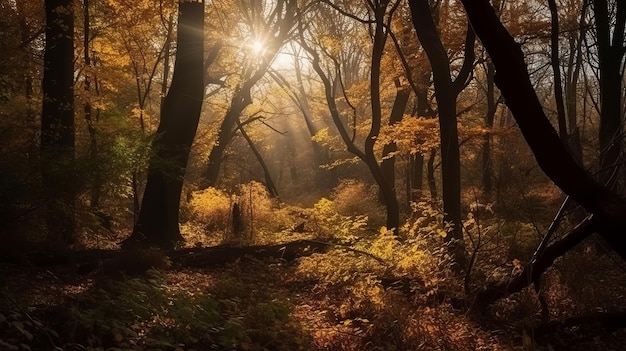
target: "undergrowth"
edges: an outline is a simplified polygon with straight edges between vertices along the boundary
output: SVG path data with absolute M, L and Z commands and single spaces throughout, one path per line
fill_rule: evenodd
M 185 211 L 188 222 L 199 228 L 206 227 L 187 239 L 207 240 L 198 236 L 218 236 L 216 242 L 224 244 L 257 244 L 283 242 L 304 238 L 330 242 L 330 250 L 309 255 L 288 263 L 281 260 L 259 261 L 243 257 L 233 263 L 213 268 L 194 269 L 165 265 L 141 275 L 93 274 L 71 284 L 49 272 L 42 274 L 48 280 L 32 282 L 43 287 L 55 286 L 46 299 L 25 293 L 18 299 L 4 288 L 0 306 L 0 349 L 13 350 L 276 350 L 527 350 L 550 349 L 552 344 L 540 346 L 529 328 L 536 322 L 541 309 L 535 291 L 528 289 L 496 302 L 485 314 L 477 316 L 470 312 L 471 296 L 467 296 L 463 279 L 469 279 L 473 290 L 519 273 L 520 260 L 526 259 L 535 239 L 533 229 L 527 224 L 468 216 L 464 222 L 468 253 L 474 252 L 477 259 L 473 272 L 465 277 L 454 273 L 452 260 L 442 239 L 450 228 L 441 223 L 443 215 L 436 205 L 426 202 L 413 203 L 412 214 L 396 235 L 386 228 L 374 228 L 368 216 L 354 214 L 347 203 L 323 198 L 312 208 L 305 209 L 282 205 L 269 199 L 258 184 L 251 184 L 235 196 L 212 189 L 196 193 Z M 546 275 L 542 291 L 553 318 L 561 318 L 593 309 L 601 301 L 604 308 L 619 309 L 617 297 L 624 292 L 620 286 L 602 287 L 605 281 L 602 275 L 585 275 L 583 270 L 611 271 L 595 255 L 591 247 L 585 247 L 560 259 Z M 244 230 L 249 236 L 220 233 L 235 200 L 244 209 L 252 208 L 252 220 Z M 340 191 L 356 198 L 363 185 L 344 183 Z M 247 206 L 263 203 L 270 208 L 256 209 Z M 576 281 L 585 281 L 585 292 Z M 134 257 L 124 264 L 132 267 Z

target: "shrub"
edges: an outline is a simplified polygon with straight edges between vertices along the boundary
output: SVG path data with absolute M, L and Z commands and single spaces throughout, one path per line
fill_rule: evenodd
M 231 208 L 233 201 L 230 195 L 212 187 L 202 190 L 193 192 L 190 201 L 181 208 L 181 212 L 187 213 L 188 220 L 181 226 L 181 230 L 187 241 L 196 244 L 205 244 L 210 237 L 210 234 L 221 233 L 220 239 L 226 241 L 229 236 L 231 228 Z M 215 245 L 215 242 L 210 243 Z
M 350 242 L 356 240 L 367 225 L 368 221 L 368 217 L 364 215 L 350 216 L 342 216 L 334 210 L 333 201 L 322 197 L 314 206 L 313 217 L 316 232 L 318 237 L 326 239 L 331 238 L 336 238 L 346 242 Z
M 339 214 L 343 216 L 368 216 L 369 222 L 372 226 L 378 226 L 385 223 L 384 211 L 383 207 L 379 204 L 378 197 L 378 188 L 367 184 L 361 181 L 352 179 L 345 179 L 340 181 L 340 184 L 334 189 L 331 197 L 333 201 L 333 209 Z

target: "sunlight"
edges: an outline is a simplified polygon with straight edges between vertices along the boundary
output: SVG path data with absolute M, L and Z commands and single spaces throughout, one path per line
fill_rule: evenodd
M 261 39 L 254 39 L 249 42 L 248 47 L 249 53 L 253 55 L 256 59 L 271 59 L 272 61 L 271 67 L 277 70 L 286 70 L 293 69 L 293 53 L 284 49 L 283 49 L 270 58 L 272 51 L 268 46 L 270 46 L 265 40 Z
M 261 55 L 265 52 L 266 48 L 264 42 L 260 40 L 255 40 L 251 45 L 252 52 L 257 55 Z
M 281 51 L 277 54 L 272 63 L 272 67 L 275 69 L 280 70 L 292 70 L 294 65 L 293 66 L 293 61 L 294 59 L 292 55 L 292 54 Z

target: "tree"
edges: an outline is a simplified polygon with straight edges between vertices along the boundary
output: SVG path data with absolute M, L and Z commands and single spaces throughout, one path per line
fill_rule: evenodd
M 578 102 L 579 104 L 578 84 L 583 63 L 583 44 L 586 33 L 588 30 L 585 19 L 589 5 L 589 1 L 583 0 L 580 7 L 574 6 L 578 1 L 574 0 L 574 3 L 567 4 L 566 8 L 574 13 L 569 15 L 575 18 L 570 21 L 576 24 L 578 30 L 571 30 L 566 32 L 567 36 L 569 55 L 565 72 L 565 92 L 568 135 L 569 136 L 568 143 L 573 154 L 577 161 L 581 164 L 583 163 L 580 129 L 577 121 L 578 117 Z
M 576 161 L 569 152 L 548 120 L 531 83 L 522 50 L 499 20 L 488 0 L 462 0 L 473 28 L 493 61 L 496 71 L 495 81 L 502 93 L 524 137 L 534 154 L 539 166 L 552 181 L 565 193 L 596 217 L 600 224 L 592 226 L 622 258 L 626 258 L 626 245 L 621 237 L 626 229 L 626 201 L 615 193 L 597 183 Z
M 264 77 L 271 65 L 274 57 L 290 35 L 294 25 L 297 8 L 297 2 L 293 0 L 278 0 L 267 19 L 263 17 L 266 10 L 263 8 L 264 2 L 251 2 L 246 14 L 250 22 L 246 25 L 250 26 L 250 32 L 257 36 L 250 39 L 260 41 L 265 47 L 258 53 L 248 51 L 244 54 L 249 61 L 244 65 L 242 76 L 236 88 L 228 109 L 219 129 L 217 139 L 209 155 L 205 176 L 207 186 L 215 186 L 218 176 L 224 153 L 233 135 L 233 132 L 242 113 L 252 102 L 252 90 L 260 79 Z
M 356 108 L 349 103 L 345 90 L 346 84 L 341 74 L 348 74 L 345 80 L 349 82 L 350 74 L 356 74 L 357 70 L 350 70 L 349 66 L 343 73 L 341 67 L 347 63 L 337 58 L 337 49 L 332 41 L 326 48 L 321 42 L 321 51 L 326 55 L 331 67 L 336 73 L 336 77 L 331 77 L 323 68 L 322 55 L 307 42 L 304 31 L 304 24 L 300 22 L 301 34 L 300 45 L 307 51 L 311 58 L 311 65 L 322 81 L 329 110 L 334 123 L 348 151 L 364 162 L 379 188 L 386 207 L 386 228 L 396 231 L 400 228 L 400 212 L 394 185 L 384 174 L 375 154 L 374 147 L 379 135 L 382 121 L 381 98 L 381 63 L 388 34 L 388 23 L 399 3 L 389 6 L 389 1 L 368 1 L 368 16 L 373 16 L 373 20 L 363 20 L 340 9 L 330 3 L 326 3 L 344 16 L 368 25 L 372 37 L 371 66 L 369 77 L 371 112 L 371 118 L 368 124 L 369 129 L 364 141 L 363 150 L 356 145 Z M 352 136 L 347 129 L 335 94 L 336 90 L 342 92 L 347 103 L 353 111 L 354 118 Z M 359 62 L 353 62 L 356 69 Z
M 410 93 L 409 89 L 400 82 L 400 78 L 395 80 L 397 90 L 389 120 L 389 124 L 390 126 L 401 121 L 403 117 L 409 98 Z M 395 185 L 395 152 L 397 151 L 397 147 L 396 143 L 392 141 L 392 142 L 385 144 L 383 148 L 383 159 L 381 163 L 381 170 L 386 180 L 391 184 Z
M 625 37 L 626 25 L 626 4 L 622 1 L 594 0 L 592 2 L 597 40 L 598 67 L 600 79 L 600 101 L 601 107 L 599 133 L 600 150 L 601 154 L 600 163 L 602 182 L 609 182 L 611 176 L 618 166 L 621 149 L 622 120 L 624 115 L 622 108 L 622 94 L 623 62 L 626 51 Z M 611 8 L 615 8 L 614 18 L 610 13 Z
M 46 38 L 44 56 L 44 74 L 42 83 L 43 99 L 41 122 L 41 156 L 45 163 L 42 170 L 43 184 L 47 193 L 48 205 L 47 223 L 51 241 L 60 241 L 66 244 L 72 243 L 74 239 L 75 222 L 74 217 L 74 197 L 67 171 L 73 167 L 75 156 L 74 111 L 74 0 L 45 0 L 46 18 Z
M 180 0 L 177 30 L 177 48 L 173 75 L 170 88 L 162 106 L 159 126 L 152 145 L 153 151 L 149 166 L 147 182 L 138 219 L 131 236 L 123 242 L 123 247 L 131 247 L 138 244 L 143 246 L 154 245 L 164 248 L 170 247 L 176 242 L 182 240 L 178 223 L 179 207 L 184 175 L 192 143 L 198 126 L 204 94 L 204 2 L 197 0 Z
M 438 34 L 428 1 L 424 0 L 414 0 L 409 2 L 415 29 L 418 37 L 429 59 L 432 69 L 438 111 L 441 140 L 442 180 L 444 211 L 444 221 L 453 226 L 445 239 L 449 244 L 457 263 L 462 269 L 466 263 L 463 241 L 462 217 L 461 212 L 460 161 L 457 122 L 456 100 L 459 94 L 465 87 L 473 69 L 474 59 L 474 42 L 475 38 L 472 29 L 468 27 L 467 36 L 465 43 L 465 57 L 463 65 L 456 78 L 452 80 L 449 58 Z

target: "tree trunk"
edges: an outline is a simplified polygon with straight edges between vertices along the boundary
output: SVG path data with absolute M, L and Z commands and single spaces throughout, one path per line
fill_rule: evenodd
M 564 142 L 567 142 L 568 138 L 563 92 L 562 82 L 560 66 L 559 47 L 559 23 L 558 10 L 556 0 L 548 0 L 548 3 L 551 16 L 551 64 L 553 72 L 555 101 L 557 109 L 557 116 L 559 135 Z
M 605 240 L 622 258 L 626 258 L 626 243 L 623 239 L 623 234 L 626 230 L 626 201 L 606 188 L 598 184 L 573 158 L 550 123 L 533 88 L 521 48 L 498 19 L 488 0 L 462 0 L 474 29 L 493 61 L 496 68 L 495 82 L 500 89 L 524 137 L 534 154 L 539 166 L 554 183 L 589 212 L 594 214 L 602 224 L 600 231 Z
M 266 183 L 266 187 L 269 193 L 272 198 L 277 198 L 279 195 L 277 188 L 274 182 L 267 166 L 265 162 L 260 153 L 247 133 L 243 127 L 243 126 L 237 119 L 237 127 L 249 146 L 263 170 Z
M 83 107 L 84 117 L 87 124 L 87 128 L 89 136 L 89 157 L 94 161 L 98 154 L 98 148 L 96 124 L 96 120 L 91 102 L 92 98 L 92 79 L 93 73 L 91 55 L 90 57 L 91 27 L 90 5 L 89 0 L 83 0 L 83 56 L 85 67 L 84 83 L 85 99 Z M 90 205 L 93 210 L 97 210 L 100 204 L 101 190 L 103 180 L 100 172 L 96 168 L 93 177 L 93 183 L 91 184 Z
M 372 119 L 369 133 L 365 140 L 364 147 L 365 162 L 368 166 L 378 185 L 385 203 L 387 218 L 386 227 L 396 233 L 400 226 L 400 219 L 399 206 L 396 195 L 395 186 L 391 179 L 386 178 L 382 168 L 379 164 L 374 153 L 374 146 L 380 131 L 382 116 L 380 93 L 380 83 L 381 73 L 380 68 L 386 39 L 386 35 L 384 29 L 384 18 L 387 7 L 387 1 L 372 1 L 375 18 L 375 22 L 370 75 L 370 93 L 371 99 Z
M 569 50 L 570 54 L 566 71 L 566 78 L 565 91 L 568 132 L 569 137 L 568 144 L 574 157 L 579 164 L 583 166 L 581 138 L 577 120 L 578 106 L 578 82 L 583 61 L 582 56 L 583 52 L 582 45 L 587 28 L 585 18 L 589 2 L 585 1 L 581 10 L 579 24 L 579 31 L 571 36 L 569 40 Z
M 618 166 L 619 158 L 621 152 L 622 110 L 621 105 L 622 89 L 622 75 L 621 69 L 625 51 L 624 46 L 624 33 L 626 21 L 626 4 L 622 1 L 616 1 L 616 19 L 610 18 L 608 0 L 593 0 L 593 7 L 596 26 L 598 58 L 600 77 L 600 102 L 601 106 L 599 136 L 601 157 L 600 158 L 600 182 L 607 182 Z M 609 29 L 613 25 L 613 32 Z M 614 19 L 615 23 L 609 23 Z
M 464 249 L 461 212 L 460 159 L 456 113 L 456 100 L 470 72 L 467 63 L 471 62 L 473 66 L 473 50 L 474 40 L 472 31 L 468 27 L 468 37 L 466 41 L 466 55 L 463 67 L 456 80 L 452 80 L 448 55 L 439 37 L 429 4 L 427 0 L 415 0 L 409 2 L 414 27 L 421 44 L 428 57 L 432 69 L 436 98 L 439 114 L 440 137 L 441 141 L 442 192 L 444 207 L 444 222 L 453 226 L 444 240 L 448 243 L 451 251 L 459 268 L 464 269 L 467 261 Z
M 370 85 L 372 105 L 372 119 L 370 129 L 363 150 L 359 149 L 350 136 L 338 108 L 335 93 L 335 87 L 322 67 L 319 53 L 309 46 L 303 37 L 300 44 L 312 57 L 311 64 L 323 83 L 326 101 L 333 121 L 348 151 L 356 156 L 365 163 L 374 179 L 379 187 L 386 206 L 386 225 L 388 229 L 398 230 L 400 225 L 400 215 L 399 206 L 396 196 L 394 186 L 385 179 L 374 153 L 374 145 L 380 130 L 381 119 L 379 82 L 380 76 L 380 66 L 385 39 L 383 28 L 383 18 L 386 8 L 385 4 L 376 3 L 374 8 L 376 19 L 374 38 L 374 43 L 372 51 L 372 69 L 370 73 Z
M 409 90 L 402 86 L 398 78 L 395 82 L 396 86 L 396 95 L 389 120 L 389 125 L 392 125 L 401 121 L 403 117 L 409 98 L 410 93 Z M 398 150 L 395 142 L 392 142 L 383 146 L 383 159 L 381 163 L 381 170 L 386 180 L 393 185 L 395 185 L 395 156 L 391 154 Z
M 69 176 L 75 160 L 74 103 L 74 2 L 70 0 L 45 0 L 46 22 L 46 39 L 44 56 L 43 97 L 41 124 L 41 157 L 45 163 L 42 170 L 43 184 L 49 200 L 47 208 L 47 221 L 50 241 L 65 244 L 73 243 L 74 238 L 75 224 L 74 213 L 75 191 Z
M 232 137 L 234 128 L 238 122 L 241 114 L 246 107 L 252 102 L 250 91 L 258 79 L 253 82 L 249 79 L 241 89 L 237 91 L 231 102 L 231 105 L 220 127 L 218 134 L 217 141 L 211 150 L 208 160 L 208 164 L 205 175 L 207 186 L 215 186 L 217 182 L 222 161 L 223 161 L 223 155 Z
M 436 201 L 438 197 L 438 194 L 435 173 L 435 165 L 436 153 L 437 155 L 436 149 L 433 148 L 430 153 L 427 163 L 427 181 L 431 198 L 432 201 Z
M 176 58 L 171 86 L 162 106 L 159 126 L 153 144 L 153 154 L 150 160 L 147 182 L 137 222 L 131 236 L 123 242 L 123 247 L 131 247 L 137 244 L 144 246 L 155 245 L 164 248 L 170 247 L 176 242 L 182 240 L 178 223 L 180 199 L 186 167 L 191 147 L 198 125 L 204 93 L 203 72 L 204 55 L 203 51 L 204 33 L 204 3 L 196 1 L 181 1 L 179 3 L 179 11 Z
M 491 160 L 491 136 L 488 131 L 484 136 L 482 147 L 482 182 L 485 201 L 490 201 L 493 189 L 493 172 Z M 494 81 L 495 69 L 492 62 L 487 58 L 486 68 L 487 92 L 486 90 L 487 106 L 487 111 L 485 115 L 485 126 L 489 132 L 493 128 L 493 127 L 497 106 L 495 96 Z

